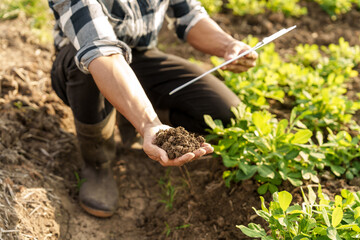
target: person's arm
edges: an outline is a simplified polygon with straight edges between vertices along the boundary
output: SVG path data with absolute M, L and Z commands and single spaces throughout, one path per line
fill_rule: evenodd
M 164 166 L 180 166 L 199 157 L 212 152 L 213 148 L 208 144 L 204 144 L 203 147 L 193 152 L 188 153 L 174 160 L 169 160 L 166 152 L 152 143 L 158 130 L 169 128 L 169 126 L 163 125 L 159 119 L 136 76 L 121 54 L 99 57 L 89 63 L 89 70 L 93 77 L 99 89 L 106 99 L 122 114 L 128 119 L 141 135 L 144 139 L 143 148 L 146 154 L 152 159 L 158 161 Z
M 187 42 L 196 49 L 202 52 L 224 58 L 225 60 L 229 60 L 250 48 L 247 44 L 244 43 L 235 39 L 221 29 L 216 22 L 215 22 L 210 18 L 203 18 L 194 25 L 189 31 L 187 35 Z M 250 68 L 255 66 L 255 62 L 258 56 L 256 52 L 253 52 L 226 66 L 226 69 L 236 72 L 241 72 L 246 71 Z

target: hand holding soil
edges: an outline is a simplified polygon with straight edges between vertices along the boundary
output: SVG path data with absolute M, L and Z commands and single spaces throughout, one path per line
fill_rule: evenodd
M 201 136 L 197 136 L 193 133 L 190 133 L 182 127 L 178 127 L 176 128 L 171 128 L 164 130 L 162 129 L 157 132 L 153 144 L 157 146 L 167 152 L 168 158 L 172 161 L 176 161 L 184 157 L 185 157 L 180 165 L 209 153 L 213 152 L 213 148 L 209 144 L 205 143 L 205 139 Z M 187 157 L 188 154 L 195 155 L 190 158 Z

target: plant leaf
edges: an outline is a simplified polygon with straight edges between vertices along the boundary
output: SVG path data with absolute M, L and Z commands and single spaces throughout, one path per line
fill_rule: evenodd
M 285 132 L 286 129 L 288 125 L 288 121 L 287 119 L 283 119 L 278 123 L 276 131 L 276 135 L 277 137 L 282 136 Z
M 310 130 L 306 129 L 302 129 L 295 133 L 294 137 L 291 141 L 291 143 L 296 144 L 304 144 L 308 142 L 312 135 L 312 132 Z
M 289 206 L 291 202 L 293 197 L 292 196 L 289 192 L 285 191 L 283 191 L 278 193 L 278 198 L 280 206 L 284 212 L 286 211 Z
M 360 214 L 360 207 L 356 207 L 354 211 L 354 219 L 357 220 L 355 219 L 359 218 Z
M 299 179 L 294 178 L 290 177 L 288 177 L 288 180 L 292 185 L 298 187 L 296 186 L 301 186 L 302 185 L 302 181 Z
M 269 183 L 269 190 L 272 195 L 273 193 L 278 191 L 278 190 L 277 186 L 271 183 Z
M 269 186 L 269 183 L 266 183 L 262 185 L 257 189 L 257 191 L 260 195 L 264 195 L 267 191 Z
M 321 131 L 317 131 L 316 134 L 316 138 L 318 142 L 319 146 L 323 145 L 323 139 L 324 139 L 323 135 Z
M 330 165 L 330 167 L 332 171 L 335 175 L 339 177 L 340 176 L 345 172 L 345 168 L 344 168 L 340 166 L 335 165 L 331 164 L 333 165 Z
M 267 135 L 271 130 L 271 125 L 268 123 L 271 118 L 271 114 L 267 112 L 254 112 L 252 116 L 252 118 L 253 122 L 259 131 L 261 136 Z
M 248 226 L 250 227 L 247 227 L 243 225 L 237 225 L 236 227 L 240 229 L 244 234 L 250 237 L 257 238 L 265 237 L 266 236 L 266 232 L 265 231 L 260 225 L 252 223 L 251 222 Z
M 332 214 L 332 225 L 333 227 L 337 227 L 339 225 L 343 218 L 343 211 L 341 207 L 336 207 Z
M 328 228 L 327 229 L 327 237 L 328 237 L 332 240 L 341 240 L 341 239 L 339 235 L 334 227 L 330 227 Z
M 331 225 L 330 226 L 329 216 L 328 218 L 327 212 L 324 206 L 322 209 L 322 215 L 327 226 L 330 227 Z
M 309 201 L 311 205 L 315 203 L 316 199 L 316 195 L 312 188 L 310 187 L 312 186 L 308 186 L 309 196 Z
M 204 119 L 206 124 L 212 129 L 215 129 L 216 128 L 216 124 L 215 123 L 210 115 L 204 115 Z
M 275 174 L 273 170 L 269 167 L 265 165 L 260 165 L 257 167 L 259 175 L 263 177 L 273 179 L 275 176 Z

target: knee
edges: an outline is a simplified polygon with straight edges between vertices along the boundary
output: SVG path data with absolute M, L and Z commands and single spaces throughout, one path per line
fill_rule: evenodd
M 234 115 L 231 110 L 232 107 L 236 107 L 240 104 L 240 100 L 238 97 L 234 97 L 234 98 L 227 101 L 223 102 L 220 104 L 213 105 L 215 106 L 213 114 L 209 114 L 213 119 L 217 119 L 221 120 L 224 126 L 225 126 L 230 123 L 231 118 L 234 118 Z

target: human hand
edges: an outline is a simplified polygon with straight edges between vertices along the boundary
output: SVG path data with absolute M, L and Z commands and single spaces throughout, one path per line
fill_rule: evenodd
M 237 73 L 243 72 L 248 70 L 256 65 L 256 61 L 258 57 L 258 55 L 255 51 L 248 54 L 243 57 L 238 59 L 220 69 L 227 70 Z M 227 61 L 232 59 L 251 48 L 250 47 L 250 46 L 240 41 L 234 41 L 228 45 L 225 52 L 224 57 L 225 60 Z
M 171 128 L 166 125 L 159 125 L 157 126 L 152 126 L 147 128 L 144 132 L 144 136 L 143 149 L 146 154 L 152 159 L 159 162 L 163 166 L 181 166 L 188 162 L 195 160 L 204 155 L 212 153 L 214 150 L 212 146 L 207 143 L 203 143 L 200 148 L 192 152 L 187 153 L 177 158 L 173 159 L 169 159 L 168 155 L 167 155 L 166 151 L 157 146 L 153 144 L 157 132 L 161 129 L 165 130 Z

